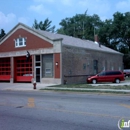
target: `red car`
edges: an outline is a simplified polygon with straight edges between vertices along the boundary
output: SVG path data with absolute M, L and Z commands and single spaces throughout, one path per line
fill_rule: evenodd
M 94 76 L 88 77 L 87 79 L 87 83 L 91 83 L 96 84 L 98 82 L 111 82 L 120 83 L 120 81 L 124 81 L 125 80 L 124 75 L 121 71 L 102 71 L 102 72 Z

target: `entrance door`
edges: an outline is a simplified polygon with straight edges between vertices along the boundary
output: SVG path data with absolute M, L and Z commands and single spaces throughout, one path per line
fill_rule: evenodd
M 41 69 L 42 68 L 38 67 L 36 69 L 36 82 L 40 82 L 41 76 Z

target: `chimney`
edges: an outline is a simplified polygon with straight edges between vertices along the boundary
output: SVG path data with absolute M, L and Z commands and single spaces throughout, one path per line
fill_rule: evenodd
M 95 35 L 94 38 L 95 40 L 95 44 L 99 44 L 99 47 L 101 47 L 101 45 L 99 41 L 98 35 Z
M 99 42 L 98 35 L 95 35 L 94 38 L 95 42 L 99 43 L 97 42 Z

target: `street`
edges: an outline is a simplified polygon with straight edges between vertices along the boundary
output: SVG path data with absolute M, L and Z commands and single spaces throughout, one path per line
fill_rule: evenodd
M 119 130 L 117 124 L 120 119 L 130 120 L 130 96 L 120 95 L 115 94 L 109 95 L 92 93 L 75 93 L 59 92 L 39 91 L 33 92 L 35 91 L 27 91 L 29 92 L 21 91 L 0 91 L 0 130 Z

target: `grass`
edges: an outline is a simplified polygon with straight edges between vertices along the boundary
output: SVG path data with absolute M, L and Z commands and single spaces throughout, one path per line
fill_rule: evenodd
M 56 88 L 58 89 L 49 88 L 45 89 L 47 88 L 43 89 L 40 90 L 46 90 L 48 91 L 49 90 L 55 91 L 58 92 L 56 91 L 63 92 L 84 92 L 95 93 L 108 94 L 126 94 L 130 95 L 130 92 L 124 92 L 116 91 L 118 92 L 114 91 L 107 91 L 93 90 L 75 90 L 61 89 Z
M 72 84 L 70 85 L 60 85 L 50 86 L 49 88 L 57 87 L 58 88 L 84 88 L 88 89 L 86 88 L 91 89 L 118 89 L 123 90 L 121 89 L 126 90 L 130 90 L 130 85 L 115 85 L 117 86 L 113 85 L 114 86 L 106 85 L 107 84 L 97 86 L 93 86 L 89 84 Z
M 100 93 L 104 94 L 102 93 L 108 94 L 106 93 L 110 94 L 108 93 L 113 94 L 111 93 L 116 94 L 130 94 L 130 92 L 120 91 L 115 91 L 118 90 L 130 90 L 130 85 L 120 85 L 122 84 L 118 85 L 117 84 L 109 85 L 108 85 L 105 83 L 101 85 L 84 84 L 75 84 L 59 85 L 51 86 L 40 90 L 47 90 L 58 91 L 73 92 L 89 92 Z M 127 78 L 126 81 L 130 81 L 130 78 Z M 73 88 L 80 88 L 76 90 L 76 89 L 74 90 Z M 114 89 L 111 91 L 107 89 L 109 89 Z M 106 90 L 101 90 L 101 89 L 105 89 Z

